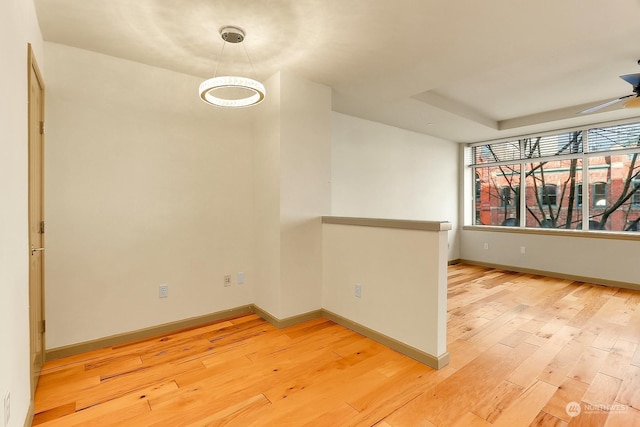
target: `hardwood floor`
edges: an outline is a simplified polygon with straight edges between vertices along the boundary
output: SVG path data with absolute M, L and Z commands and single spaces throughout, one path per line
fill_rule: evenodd
M 253 314 L 157 338 L 99 350 L 50 362 L 44 366 L 36 394 L 34 426 L 106 425 L 147 426 L 229 425 L 234 426 L 435 426 L 640 426 L 640 292 L 463 265 L 449 266 L 448 341 L 451 363 L 438 372 L 323 318 L 279 330 Z

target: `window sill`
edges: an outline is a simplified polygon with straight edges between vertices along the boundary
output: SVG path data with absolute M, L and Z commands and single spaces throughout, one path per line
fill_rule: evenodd
M 591 230 L 593 231 L 554 229 L 526 228 L 520 227 L 498 226 L 477 226 L 463 226 L 462 229 L 466 231 L 472 231 L 495 232 L 539 235 L 546 235 L 567 237 L 598 238 L 616 240 L 625 240 L 640 241 L 640 232 L 623 232 L 601 231 Z

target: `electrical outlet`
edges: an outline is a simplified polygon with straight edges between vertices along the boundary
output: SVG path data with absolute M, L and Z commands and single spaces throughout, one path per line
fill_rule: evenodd
M 521 246 L 520 249 L 521 254 L 525 254 L 526 252 L 526 248 L 525 246 Z
M 243 272 L 238 272 L 237 275 L 237 283 L 240 285 L 245 283 L 245 273 Z
M 159 298 L 167 298 L 168 296 L 169 289 L 168 285 L 160 285 L 159 288 Z
M 9 425 L 10 415 L 10 392 L 7 392 L 7 393 L 4 398 L 4 426 L 8 426 Z
M 487 250 L 489 249 L 489 245 L 488 243 L 484 243 L 483 248 L 485 249 L 483 250 Z
M 362 292 L 362 285 L 360 284 L 356 284 L 354 289 L 354 293 L 355 297 L 360 298 L 361 298 Z
M 227 287 L 231 285 L 231 275 L 225 275 L 224 278 L 224 286 Z

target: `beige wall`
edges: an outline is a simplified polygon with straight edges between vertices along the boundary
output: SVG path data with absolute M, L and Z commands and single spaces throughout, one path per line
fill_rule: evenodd
M 254 300 L 252 212 L 253 208 L 252 135 L 244 110 L 222 110 L 205 105 L 196 97 L 200 79 L 140 64 L 65 46 L 47 43 L 45 49 L 48 72 L 47 185 L 47 289 L 48 349 L 214 312 L 250 303 Z M 158 286 L 169 284 L 169 298 L 158 299 Z M 236 284 L 236 272 L 246 272 L 246 284 Z M 232 287 L 223 287 L 224 274 L 232 274 Z
M 262 308 L 275 315 L 281 312 L 280 223 L 280 112 L 281 98 L 280 89 L 281 81 L 279 73 L 268 79 L 265 83 L 267 94 L 264 102 L 259 106 L 254 127 L 253 169 L 254 173 L 253 192 L 254 190 L 253 228 L 255 233 L 254 244 L 254 257 L 257 287 L 255 293 L 255 303 Z
M 34 6 L 31 1 L 5 0 L 0 3 L 0 92 L 1 96 L 0 107 L 0 338 L 2 342 L 0 359 L 0 403 L 9 392 L 11 402 L 9 426 L 23 426 L 28 410 L 30 401 L 28 283 L 28 186 L 27 43 L 32 44 L 38 64 L 44 73 L 46 68 L 42 50 L 42 39 L 35 14 Z M 4 421 L 4 404 L 0 408 L 0 420 Z
M 597 283 L 622 282 L 636 285 L 640 290 L 640 276 L 635 262 L 639 241 L 562 236 L 537 235 L 524 233 L 506 233 L 486 231 L 462 230 L 461 258 L 479 262 L 588 278 Z M 521 247 L 525 247 L 525 254 L 521 253 Z M 486 242 L 488 249 L 483 249 Z
M 254 183 L 255 200 L 254 227 L 256 234 L 256 269 L 260 285 L 256 293 L 256 304 L 274 316 L 281 319 L 320 308 L 322 283 L 322 233 L 320 217 L 330 212 L 331 93 L 329 88 L 286 73 L 278 73 L 267 81 L 270 104 L 259 110 L 255 132 L 254 153 L 255 178 Z
M 281 199 L 280 203 L 281 261 L 282 311 L 278 317 L 284 318 L 321 308 L 322 278 L 322 228 L 320 217 L 331 213 L 331 89 L 284 72 L 282 76 L 281 133 L 281 178 L 280 183 Z
M 442 356 L 446 350 L 446 253 L 447 231 L 434 232 L 346 225 L 324 224 L 324 283 L 322 304 L 323 308 L 420 350 L 435 357 Z M 355 284 L 361 284 L 361 298 L 355 296 Z
M 433 221 L 447 221 L 452 223 L 453 229 L 449 234 L 449 259 L 457 259 L 459 255 L 458 232 L 458 212 L 459 208 L 458 181 L 459 172 L 458 153 L 458 144 L 433 137 L 333 112 L 332 150 L 332 215 L 339 216 L 369 217 Z

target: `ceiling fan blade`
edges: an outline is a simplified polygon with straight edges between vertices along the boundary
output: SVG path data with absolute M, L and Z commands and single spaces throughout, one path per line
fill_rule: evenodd
M 634 74 L 623 75 L 619 77 L 631 84 L 634 88 L 640 86 L 640 73 L 636 73 Z
M 638 96 L 626 102 L 625 103 L 625 108 L 640 108 L 640 96 Z
M 579 112 L 579 114 L 588 114 L 599 110 L 615 104 L 622 101 L 623 100 L 636 95 L 634 94 L 630 94 L 632 95 L 627 95 L 595 106 L 584 110 Z

